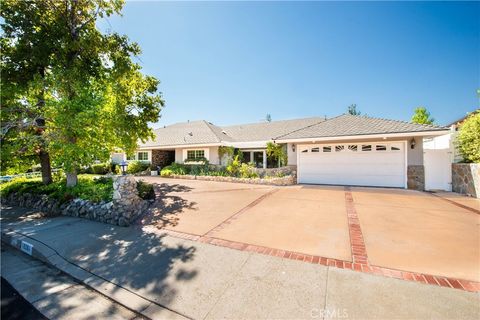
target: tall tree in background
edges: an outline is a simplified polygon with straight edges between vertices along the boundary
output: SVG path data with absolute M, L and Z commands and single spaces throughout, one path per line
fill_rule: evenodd
M 127 37 L 116 34 L 102 34 L 96 27 L 97 19 L 120 13 L 124 2 L 120 0 L 105 1 L 99 0 L 68 0 L 61 2 L 44 0 L 35 2 L 33 7 L 49 18 L 44 22 L 49 29 L 55 30 L 57 49 L 51 59 L 46 78 L 50 90 L 45 94 L 44 113 L 49 125 L 44 128 L 44 135 L 48 140 L 48 148 L 56 163 L 64 168 L 67 176 L 67 186 L 74 186 L 77 182 L 77 170 L 79 166 L 91 164 L 94 159 L 106 160 L 113 149 L 118 146 L 130 154 L 136 147 L 138 140 L 144 141 L 154 135 L 147 123 L 158 121 L 163 101 L 157 89 L 159 81 L 153 77 L 142 75 L 140 66 L 132 61 L 132 57 L 138 56 L 140 52 L 138 45 L 128 41 Z M 12 1 L 17 6 L 20 1 Z M 36 6 L 37 2 L 43 6 Z
M 414 115 L 412 116 L 411 121 L 412 123 L 423 124 L 432 124 L 434 123 L 434 119 L 425 107 L 417 107 L 414 111 Z
M 51 64 L 51 60 L 58 44 L 56 34 L 55 26 L 48 15 L 44 14 L 48 10 L 46 2 L 34 2 L 4 0 L 1 7 L 1 15 L 4 20 L 2 24 L 3 34 L 1 40 L 2 53 L 0 62 L 2 74 L 1 79 L 1 109 L 1 145 L 2 171 L 7 172 L 12 168 L 16 171 L 25 169 L 36 163 L 40 162 L 43 183 L 48 184 L 52 182 L 50 155 L 48 149 L 48 142 L 44 134 L 48 122 L 45 116 L 45 99 L 49 85 L 46 78 Z
M 347 110 L 348 114 L 353 115 L 361 115 L 361 112 L 357 110 L 357 105 L 355 104 L 353 104 L 349 106 Z

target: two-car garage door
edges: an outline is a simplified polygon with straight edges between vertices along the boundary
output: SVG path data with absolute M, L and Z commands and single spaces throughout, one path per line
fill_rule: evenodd
M 405 142 L 392 142 L 390 143 L 361 143 L 339 144 L 322 144 L 298 145 L 298 183 L 323 184 L 350 185 L 365 186 L 398 187 L 406 187 Z

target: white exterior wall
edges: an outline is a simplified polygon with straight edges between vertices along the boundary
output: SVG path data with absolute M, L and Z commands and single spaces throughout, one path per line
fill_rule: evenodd
M 287 143 L 287 157 L 288 157 L 287 161 L 287 165 L 297 165 L 297 145 L 292 143 Z M 296 146 L 294 147 L 295 151 L 293 151 L 293 146 Z
M 412 150 L 411 145 L 411 139 L 407 140 L 407 165 L 422 165 L 424 164 L 423 157 L 423 137 L 415 137 L 415 146 Z
M 208 159 L 210 164 L 214 164 L 216 165 L 220 164 L 219 159 L 218 151 L 218 147 L 210 147 L 209 150 L 209 158 L 206 159 Z
M 204 152 L 205 158 L 212 164 L 219 164 L 218 151 L 218 147 L 214 146 L 216 147 L 200 147 L 194 148 L 196 147 L 186 148 L 176 148 L 175 151 L 175 162 L 180 163 L 184 163 L 185 159 L 187 159 L 187 151 L 192 150 L 203 150 Z

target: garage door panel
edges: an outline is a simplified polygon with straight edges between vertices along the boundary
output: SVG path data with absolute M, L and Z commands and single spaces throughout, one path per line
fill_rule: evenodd
M 399 187 L 405 187 L 405 151 L 402 144 L 397 143 L 392 144 L 380 143 L 387 150 L 375 150 L 375 144 L 368 143 L 373 146 L 371 151 L 361 151 L 360 144 L 357 150 L 349 150 L 348 147 L 352 144 L 345 144 L 342 151 L 335 151 L 335 145 L 300 146 L 299 150 L 309 150 L 299 154 L 298 171 L 299 183 L 333 184 L 376 186 Z M 331 152 L 322 152 L 324 146 L 330 146 Z M 320 150 L 320 152 L 311 152 L 311 149 Z

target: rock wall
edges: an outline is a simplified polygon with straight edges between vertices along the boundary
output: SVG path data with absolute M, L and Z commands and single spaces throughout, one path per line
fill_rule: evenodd
M 408 189 L 410 189 L 422 191 L 425 189 L 425 177 L 424 166 L 422 165 L 408 165 L 407 170 L 407 185 Z
M 97 203 L 93 203 L 87 200 L 77 199 L 68 202 L 62 203 L 58 200 L 42 195 L 31 194 L 27 193 L 18 195 L 13 193 L 1 201 L 11 205 L 37 209 L 50 215 L 64 215 L 84 218 L 120 226 L 129 226 L 148 208 L 149 202 L 144 200 L 138 196 L 135 177 L 129 176 L 118 176 L 113 178 L 113 187 L 114 189 L 113 200 L 108 202 L 104 201 Z
M 194 180 L 211 181 L 230 182 L 251 184 L 274 185 L 281 186 L 292 185 L 296 184 L 296 177 L 291 175 L 289 176 L 280 177 L 258 178 L 239 178 L 235 177 L 213 176 L 206 176 L 184 175 L 173 175 L 168 177 L 171 178 L 183 179 Z
M 463 163 L 452 163 L 452 191 L 464 194 L 478 198 L 480 198 L 480 164 L 476 163 L 467 164 Z

